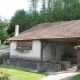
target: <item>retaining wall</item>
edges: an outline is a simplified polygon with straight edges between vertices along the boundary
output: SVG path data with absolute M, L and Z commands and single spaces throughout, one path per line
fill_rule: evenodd
M 4 58 L 2 61 L 4 62 L 1 62 L 5 65 L 7 65 L 17 67 L 24 68 L 32 70 L 46 71 L 58 71 L 65 70 L 69 68 L 70 68 L 70 62 L 69 61 L 65 62 L 66 61 L 62 62 L 64 61 L 56 62 L 52 61 L 54 62 L 47 62 L 35 61 L 31 61 L 27 60 L 17 59 L 13 58 L 9 59 Z M 0 60 L 1 60 L 1 59 L 0 58 Z

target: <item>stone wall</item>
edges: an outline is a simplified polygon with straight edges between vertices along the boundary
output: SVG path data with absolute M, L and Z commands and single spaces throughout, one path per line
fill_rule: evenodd
M 17 59 L 13 58 L 9 59 L 4 58 L 2 63 L 5 65 L 7 65 L 17 67 L 24 68 L 32 70 L 45 71 L 58 71 L 65 70 L 69 68 L 70 68 L 70 62 L 66 61 L 68 62 L 63 61 L 65 62 L 48 62 L 34 61 L 25 60 Z
M 4 60 L 4 58 L 0 57 L 0 64 L 2 64 Z
M 51 62 L 47 62 L 33 61 L 24 60 L 14 59 L 10 59 L 10 66 L 20 67 L 29 69 L 33 70 L 46 71 L 60 71 L 61 70 L 61 66 L 62 65 L 58 64 Z M 60 68 L 60 69 L 59 70 L 59 68 Z

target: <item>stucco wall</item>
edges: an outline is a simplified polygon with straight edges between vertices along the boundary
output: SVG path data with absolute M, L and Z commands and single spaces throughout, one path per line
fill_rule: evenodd
M 56 60 L 56 43 L 52 43 L 51 54 L 51 60 Z
M 54 43 L 50 43 L 46 45 L 43 51 L 43 60 L 45 61 L 49 61 L 54 60 L 52 61 L 56 60 L 54 61 L 60 61 L 62 57 L 63 53 L 64 55 L 65 48 L 64 50 L 65 46 L 56 44 Z M 45 43 L 44 42 L 44 44 L 45 44 Z
M 22 53 L 18 52 L 15 50 L 17 45 L 17 42 L 16 41 L 12 41 L 10 45 L 10 56 L 11 58 L 15 57 L 16 58 L 20 58 L 32 60 L 40 60 L 41 55 L 40 57 L 41 49 L 41 42 L 38 40 L 34 40 L 36 41 L 32 41 L 32 50 L 28 51 L 30 52 Z
M 56 60 L 54 61 L 60 61 L 62 57 L 63 53 L 64 55 L 65 48 L 64 50 L 65 46 L 56 44 L 54 42 L 52 43 L 48 43 L 45 47 L 43 51 L 43 61 L 49 61 L 54 60 L 52 61 Z M 45 46 L 45 43 L 44 44 Z
M 64 56 L 65 52 L 67 54 L 71 54 L 72 56 L 76 56 L 75 52 L 76 54 L 76 50 L 74 50 L 74 46 L 71 42 L 71 44 L 65 43 L 57 43 L 53 42 L 52 44 L 50 43 L 49 43 L 45 46 L 46 43 L 44 43 L 42 44 L 46 47 L 43 49 L 43 61 L 48 61 L 52 60 L 55 61 L 53 60 L 60 61 L 62 57 L 63 54 Z M 15 50 L 17 45 L 17 42 L 12 41 L 10 47 L 11 47 L 10 50 L 11 57 L 17 57 L 18 58 L 19 57 L 20 58 L 32 60 L 41 60 L 41 42 L 38 40 L 34 40 L 36 41 L 32 41 L 32 50 L 31 50 L 27 53 L 20 53 Z
M 74 49 L 74 45 L 75 47 L 76 43 L 70 43 L 64 42 L 66 43 L 52 43 L 52 60 L 56 60 L 60 61 L 62 56 L 62 55 L 67 55 L 76 56 L 77 51 Z M 68 56 L 66 56 L 66 57 L 67 57 Z
M 43 61 L 47 61 L 51 60 L 51 45 L 52 44 L 48 43 L 43 50 Z M 45 42 L 44 45 L 46 44 Z
M 59 61 L 61 60 L 62 56 L 65 52 L 64 48 L 66 47 L 62 45 L 57 45 L 56 48 L 56 60 Z

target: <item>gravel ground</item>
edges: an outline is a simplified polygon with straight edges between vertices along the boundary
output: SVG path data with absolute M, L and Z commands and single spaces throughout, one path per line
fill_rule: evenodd
M 6 49 L 0 50 L 0 56 L 4 55 L 5 54 L 10 52 L 10 49 L 8 48 Z
M 48 76 L 40 80 L 71 80 L 72 77 L 78 74 L 80 74 L 80 72 L 76 72 L 77 67 L 75 66 L 71 68 L 66 71 L 56 72 L 45 72 L 49 75 Z

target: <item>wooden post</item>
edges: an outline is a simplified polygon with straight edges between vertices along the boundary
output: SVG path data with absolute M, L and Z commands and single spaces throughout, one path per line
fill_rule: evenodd
M 80 50 L 77 50 L 77 71 L 80 70 Z
M 41 61 L 43 61 L 43 50 L 47 45 L 49 42 L 47 42 L 44 46 L 42 41 L 41 53 Z
M 79 71 L 80 69 L 80 49 L 77 49 L 77 70 L 75 71 Z M 80 42 L 80 38 L 77 42 L 77 46 Z

